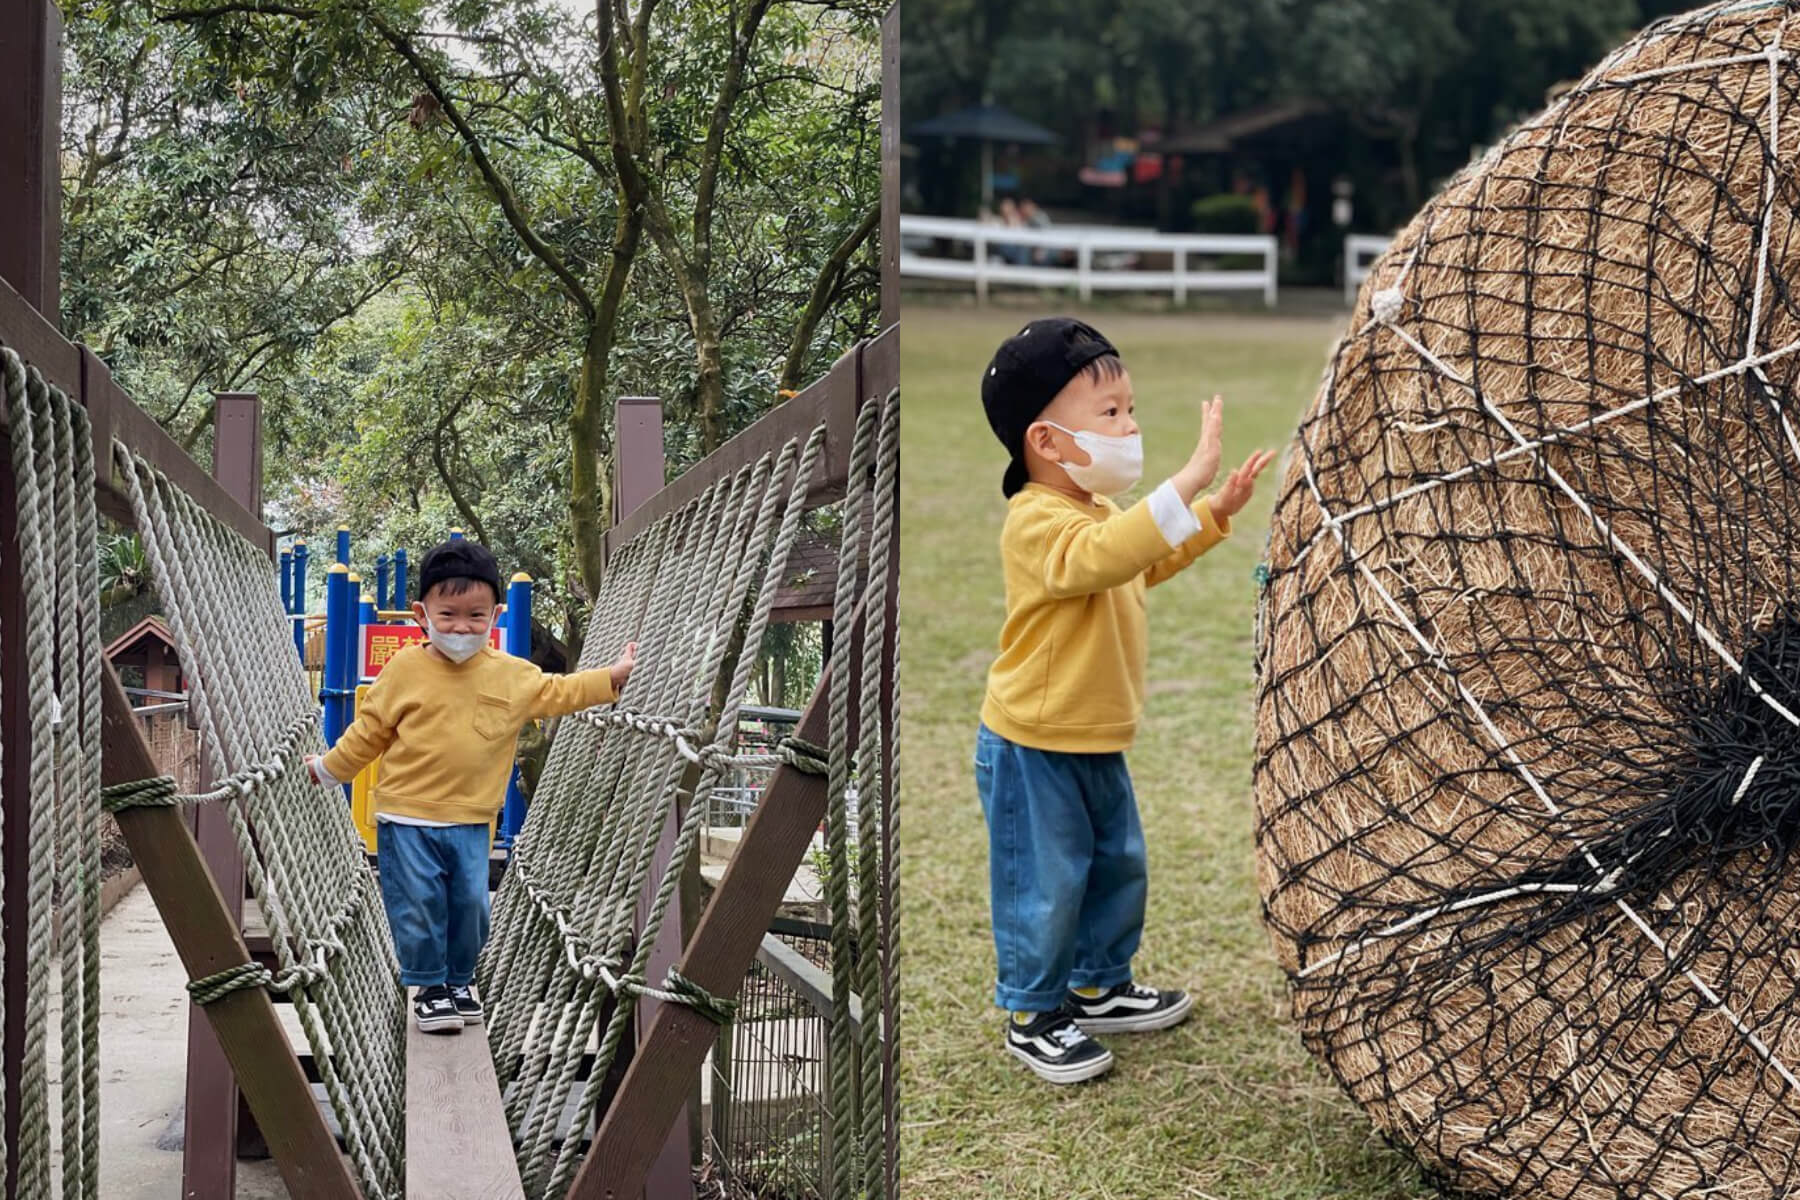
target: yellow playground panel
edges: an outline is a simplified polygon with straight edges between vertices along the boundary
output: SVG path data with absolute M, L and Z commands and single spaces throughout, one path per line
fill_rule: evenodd
M 352 782 L 352 813 L 354 822 L 368 853 L 374 854 L 377 849 L 375 814 L 373 796 L 382 760 L 378 757 L 365 768 Z M 371 685 L 365 683 L 357 686 L 355 699 L 359 710 L 365 694 Z M 491 851 L 498 818 L 497 814 L 489 823 Z

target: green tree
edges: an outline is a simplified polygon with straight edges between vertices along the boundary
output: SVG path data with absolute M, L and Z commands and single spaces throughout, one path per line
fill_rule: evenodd
M 693 425 L 702 453 L 773 401 L 778 380 L 807 372 L 820 326 L 837 336 L 866 332 L 834 317 L 872 312 L 871 233 L 878 189 L 876 30 L 873 10 L 753 1 L 641 0 L 634 9 L 606 2 L 586 31 L 557 3 L 460 3 L 428 10 L 404 0 L 164 4 L 163 22 L 195 31 L 220 71 L 283 89 L 296 112 L 319 113 L 345 106 L 390 115 L 368 152 L 378 182 L 363 193 L 363 213 L 375 229 L 416 249 L 418 286 L 435 320 L 480 321 L 504 334 L 489 346 L 495 358 L 558 356 L 573 383 L 565 417 L 567 508 L 577 573 L 586 590 L 596 586 L 609 516 L 607 418 L 622 344 L 640 336 L 654 346 L 672 295 L 685 322 L 691 372 L 671 411 Z M 733 367 L 748 362 L 762 375 L 753 401 L 734 411 Z M 640 260 L 651 249 L 665 296 L 638 298 Z M 783 331 L 773 342 L 761 340 L 770 321 Z M 811 190 L 787 184 L 808 176 Z

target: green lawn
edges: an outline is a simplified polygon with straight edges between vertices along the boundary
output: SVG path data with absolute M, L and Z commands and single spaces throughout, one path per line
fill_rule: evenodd
M 999 1049 L 1001 1019 L 991 1004 L 992 956 L 986 893 L 986 838 L 970 762 L 979 701 L 1002 614 L 996 543 L 1005 507 L 997 485 L 1005 462 L 980 413 L 978 377 L 994 347 L 1032 314 L 910 305 L 903 318 L 902 582 L 904 747 L 904 1195 L 934 1200 L 974 1197 L 1136 1198 L 1393 1198 L 1426 1195 L 1415 1170 L 1371 1133 L 1368 1123 L 1304 1051 L 1286 1021 L 1285 987 L 1258 920 L 1250 800 L 1253 568 L 1261 558 L 1276 471 L 1271 468 L 1231 539 L 1151 597 L 1150 703 L 1131 759 L 1151 852 L 1150 912 L 1137 974 L 1148 982 L 1192 988 L 1196 1015 L 1176 1032 L 1109 1039 L 1119 1061 L 1108 1079 L 1063 1090 L 1040 1082 Z M 1150 482 L 1165 477 L 1192 451 L 1202 403 L 1216 391 L 1226 396 L 1226 464 L 1235 466 L 1253 446 L 1283 447 L 1315 386 L 1338 325 L 1334 319 L 1232 315 L 1137 315 L 1114 312 L 1092 318 L 1120 347 L 1134 382 Z

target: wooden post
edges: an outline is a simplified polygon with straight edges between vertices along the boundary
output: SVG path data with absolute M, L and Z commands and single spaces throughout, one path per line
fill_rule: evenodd
M 291 1196 L 299 1200 L 360 1200 L 360 1194 L 281 1026 L 269 993 L 260 987 L 233 991 L 203 1010 L 265 1136 Z M 181 812 L 171 807 L 145 807 L 120 810 L 116 819 L 190 978 L 202 978 L 250 961 L 249 952 Z M 103 667 L 103 785 L 151 778 L 159 773 L 115 673 L 108 664 Z
M 240 1090 L 203 1008 L 190 1002 L 183 1148 L 183 1197 L 192 1200 L 233 1194 L 240 1132 Z M 220 393 L 216 395 L 213 475 L 233 498 L 260 520 L 261 448 L 260 407 L 256 393 Z M 233 927 L 241 931 L 246 870 L 227 814 L 221 807 L 198 806 L 191 812 L 191 827 L 196 843 L 218 887 Z M 241 1131 L 254 1141 L 254 1124 Z
M 60 187 L 60 14 L 50 0 L 29 0 L 9 7 L 0 25 L 0 178 L 12 181 L 0 191 L 0 276 L 55 330 L 59 325 Z M 0 1035 L 0 1072 L 3 1076 L 6 1198 L 18 1196 L 20 1087 L 25 1040 L 28 886 L 31 864 L 29 755 L 18 751 L 30 745 L 29 678 L 26 656 L 10 647 L 0 655 L 0 739 L 10 751 L 0 763 L 0 846 L 5 880 L 0 905 L 6 936 L 2 962 L 5 1016 Z M 9 440 L 0 437 L 0 563 L 19 562 L 18 518 Z M 0 570 L 0 630 L 19 631 L 26 627 L 24 591 L 17 569 Z
M 615 469 L 614 502 L 617 519 L 623 519 L 663 488 L 664 471 L 663 416 L 660 401 L 652 397 L 621 397 L 616 410 L 614 447 Z M 693 1200 L 694 1124 L 698 1114 L 690 1103 L 682 1117 L 658 1131 L 653 1157 L 640 1183 L 645 1200 Z M 647 978 L 660 980 L 679 958 L 683 942 L 684 916 L 693 906 L 684 886 L 673 897 L 646 966 Z M 651 863 L 649 878 L 638 904 L 639 921 L 648 913 L 657 885 L 673 854 L 683 813 L 679 804 L 664 826 Z M 633 1030 L 641 1053 L 650 1006 L 640 1001 Z

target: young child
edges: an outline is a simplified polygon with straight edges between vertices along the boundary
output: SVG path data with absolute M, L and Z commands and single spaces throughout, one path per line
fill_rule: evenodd
M 1225 537 L 1273 453 L 1253 453 L 1213 496 L 1200 497 L 1217 472 L 1221 451 L 1221 401 L 1206 407 L 1198 446 L 1185 466 L 1127 510 L 1108 498 L 1136 486 L 1143 461 L 1129 375 L 1113 346 L 1093 328 L 1075 319 L 1036 320 L 1000 346 L 983 378 L 982 400 L 990 425 L 1011 457 L 1002 486 L 1010 504 L 1001 539 L 1006 605 L 998 657 L 990 668 L 975 757 L 977 782 L 989 830 L 991 907 L 998 968 L 995 1002 L 1010 1013 L 1004 1046 L 1045 1080 L 1068 1084 L 1104 1074 L 1114 1059 L 1090 1034 L 1162 1029 L 1186 1019 L 1192 1003 L 1186 993 L 1137 985 L 1130 969 L 1144 921 L 1147 880 L 1145 843 L 1125 758 L 1143 705 L 1147 655 L 1146 589 L 1173 576 Z
M 611 667 L 551 676 L 526 660 L 498 652 L 488 644 L 488 631 L 503 596 L 498 567 L 492 552 L 469 540 L 451 540 L 430 549 L 420 566 L 419 599 L 411 608 L 430 641 L 403 649 L 389 660 L 366 695 L 355 720 L 328 754 L 307 757 L 308 768 L 323 787 L 348 782 L 379 755 L 384 760 L 374 795 L 380 886 L 405 985 L 418 987 L 413 1012 L 422 1031 L 454 1033 L 483 1015 L 470 986 L 489 927 L 489 825 L 501 805 L 519 731 L 530 720 L 563 715 L 615 701 L 635 667 L 635 643 Z

